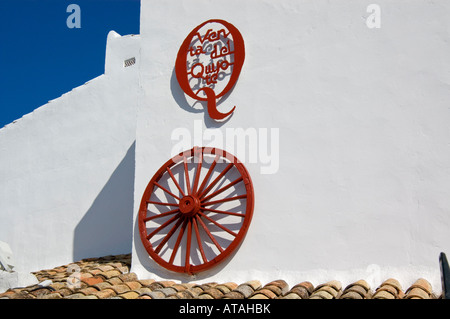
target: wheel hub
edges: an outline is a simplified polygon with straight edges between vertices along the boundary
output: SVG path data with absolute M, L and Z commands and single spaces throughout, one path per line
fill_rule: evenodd
M 200 203 L 199 199 L 191 195 L 187 195 L 182 198 L 181 199 L 179 203 L 179 208 L 181 213 L 185 215 L 190 217 L 195 215 L 200 209 Z

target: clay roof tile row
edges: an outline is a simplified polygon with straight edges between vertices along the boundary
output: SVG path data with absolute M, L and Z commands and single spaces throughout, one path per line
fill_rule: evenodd
M 373 290 L 365 280 L 359 280 L 343 288 L 339 281 L 330 281 L 315 287 L 311 282 L 303 281 L 291 287 L 283 280 L 275 280 L 263 285 L 257 279 L 238 284 L 233 282 L 218 283 L 214 282 L 198 284 L 190 283 L 177 283 L 173 281 L 156 281 L 152 279 L 139 280 L 135 274 L 129 272 L 131 264 L 131 255 L 123 255 L 84 259 L 76 263 L 40 271 L 34 273 L 40 284 L 27 287 L 10 289 L 0 295 L 0 299 L 438 299 L 442 297 L 435 294 L 429 282 L 422 277 L 404 291 L 397 279 L 390 278 L 384 281 L 380 286 Z

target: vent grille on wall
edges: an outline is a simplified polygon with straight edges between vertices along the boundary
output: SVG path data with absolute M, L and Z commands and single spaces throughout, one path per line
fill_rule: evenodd
M 133 65 L 137 62 L 136 61 L 135 57 L 131 57 L 133 58 L 130 58 L 126 60 L 124 60 L 124 67 L 128 67 Z

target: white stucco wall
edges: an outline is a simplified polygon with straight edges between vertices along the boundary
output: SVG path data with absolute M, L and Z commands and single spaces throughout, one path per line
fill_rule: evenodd
M 52 101 L 20 119 L 0 129 L 0 240 L 9 244 L 14 255 L 15 270 L 21 272 L 35 271 L 69 263 L 87 257 L 102 256 L 117 253 L 127 253 L 131 250 L 135 125 L 138 83 L 137 73 L 139 60 L 139 36 L 121 36 L 112 31 L 108 36 L 106 52 L 105 74 L 100 76 Z M 136 57 L 136 65 L 124 68 L 123 60 Z
M 374 1 L 303 1 L 219 0 L 173 1 L 155 0 L 141 3 L 141 34 L 140 93 L 137 124 L 133 254 L 132 269 L 141 277 L 213 281 L 270 280 L 281 278 L 294 283 L 307 279 L 316 283 L 334 279 L 346 281 L 365 279 L 375 286 L 388 277 L 395 277 L 406 285 L 420 277 L 428 279 L 436 290 L 440 290 L 438 254 L 450 251 L 450 159 L 449 58 L 450 4 L 445 1 L 376 1 L 381 9 L 381 28 L 368 28 L 366 21 L 370 14 L 366 8 Z M 253 180 L 256 200 L 253 220 L 244 242 L 232 259 L 210 272 L 191 278 L 167 272 L 150 260 L 141 243 L 137 230 L 137 212 L 144 189 L 155 172 L 169 158 L 176 142 L 170 138 L 175 129 L 185 128 L 192 132 L 200 122 L 203 130 L 216 128 L 224 133 L 227 128 L 279 129 L 279 169 L 273 174 L 261 174 L 262 163 L 245 163 Z M 178 86 L 173 72 L 178 49 L 189 32 L 200 23 L 213 18 L 227 20 L 239 29 L 245 41 L 246 59 L 237 85 L 223 104 L 223 112 L 236 104 L 236 109 L 230 120 L 222 125 L 215 125 L 203 111 L 193 110 Z

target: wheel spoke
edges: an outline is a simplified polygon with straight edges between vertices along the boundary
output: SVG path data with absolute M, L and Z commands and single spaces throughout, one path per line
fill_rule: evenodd
M 212 205 L 226 202 L 240 199 L 244 199 L 247 198 L 247 195 L 239 195 L 234 197 L 226 198 L 214 201 L 206 202 L 207 203 L 202 203 L 202 206 L 208 206 Z
M 189 195 L 191 194 L 190 183 L 188 171 L 188 168 L 186 156 L 183 156 L 183 160 L 185 173 L 185 181 L 188 194 Z
M 201 240 L 199 231 L 196 219 L 195 218 L 192 220 L 194 229 L 196 234 L 196 237 L 200 252 L 204 263 L 205 263 L 208 261 L 205 254 Z
M 202 211 L 206 211 L 216 213 L 231 215 L 235 216 L 244 217 L 245 217 L 245 214 L 232 212 L 219 210 L 212 209 L 206 208 L 201 208 Z
M 161 225 L 147 236 L 147 240 L 149 240 L 157 233 L 163 229 L 174 221 L 181 216 L 178 215 L 180 214 L 177 214 L 167 221 Z
M 147 204 L 163 205 L 166 206 L 177 206 L 178 208 L 179 204 L 173 203 L 155 202 L 157 201 L 155 201 L 147 201 Z
M 200 212 L 199 213 L 200 215 L 204 217 L 209 221 L 216 225 L 218 227 L 227 232 L 235 237 L 237 236 L 237 234 L 217 222 L 204 214 Z
M 200 199 L 209 192 L 214 185 L 232 168 L 234 164 L 233 163 L 229 163 L 228 165 L 216 178 L 199 196 Z
M 180 198 L 171 192 L 161 185 L 155 181 L 154 184 L 155 185 L 160 188 L 167 193 L 173 197 L 179 200 L 180 200 Z
M 187 224 L 187 220 L 185 220 L 181 229 L 178 235 L 177 240 L 173 249 L 169 262 L 171 264 L 173 264 L 174 260 L 175 257 L 177 252 L 183 235 Z
M 213 163 L 211 165 L 201 185 L 197 191 L 197 194 L 200 193 L 205 186 L 209 179 L 209 178 L 213 171 L 220 157 L 221 156 L 217 155 L 216 156 Z
M 208 229 L 207 227 L 202 220 L 198 214 L 196 217 L 198 221 L 205 231 L 209 237 L 213 242 L 217 248 L 220 252 L 221 253 L 223 252 L 223 248 L 219 245 L 217 241 Z
M 238 183 L 244 179 L 241 177 L 239 177 L 239 178 L 225 186 L 214 192 L 208 196 L 202 199 L 202 201 L 207 201 L 212 198 L 216 196 L 224 191 Z
M 187 232 L 186 250 L 185 261 L 185 269 L 186 273 L 189 273 L 190 265 L 190 254 L 191 246 L 192 230 L 191 221 L 192 220 L 188 219 Z
M 147 217 L 142 221 L 147 222 L 154 219 L 166 216 L 179 212 L 179 210 L 178 208 L 167 212 L 166 212 L 153 216 Z
M 170 176 L 173 181 L 183 197 L 185 196 L 185 195 L 179 184 L 175 178 L 170 168 L 168 166 L 166 169 Z
M 198 164 L 197 166 L 195 178 L 192 193 L 195 195 L 197 192 L 197 188 L 200 176 L 202 164 L 203 158 L 201 150 L 201 148 L 199 152 L 197 147 L 194 150 L 194 159 L 196 151 L 198 155 Z
M 172 228 L 169 232 L 160 243 L 155 250 L 155 253 L 158 254 L 165 244 L 171 237 L 176 230 L 178 228 L 182 221 L 182 219 L 179 219 L 175 225 Z

